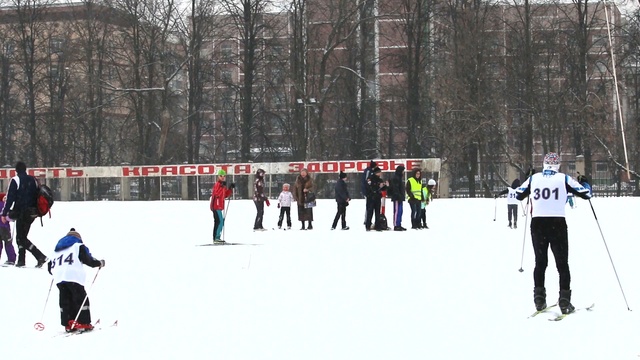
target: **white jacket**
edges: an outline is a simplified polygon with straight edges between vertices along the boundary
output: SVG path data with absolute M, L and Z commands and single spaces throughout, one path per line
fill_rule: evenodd
M 281 207 L 290 207 L 293 201 L 293 196 L 291 192 L 289 191 L 282 191 L 278 197 L 278 201 Z

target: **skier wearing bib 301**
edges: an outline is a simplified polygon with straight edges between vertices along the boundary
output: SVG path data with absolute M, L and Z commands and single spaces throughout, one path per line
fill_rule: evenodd
M 558 304 L 563 314 L 574 312 L 575 308 L 571 303 L 570 272 L 568 262 L 568 236 L 565 218 L 565 203 L 568 192 L 572 193 L 577 196 L 587 200 L 591 198 L 589 190 L 568 175 L 559 172 L 560 163 L 559 156 L 553 152 L 545 155 L 543 163 L 543 172 L 535 174 L 528 178 L 516 191 L 518 200 L 522 200 L 529 196 L 532 204 L 531 236 L 535 255 L 534 284 L 534 301 L 537 311 L 546 308 L 545 272 L 548 262 L 548 249 L 550 245 L 559 275 L 559 297 Z
M 48 264 L 48 271 L 52 275 L 59 290 L 59 299 L 61 322 L 67 332 L 80 331 L 90 331 L 94 328 L 91 322 L 90 305 L 84 285 L 86 275 L 83 265 L 103 268 L 106 261 L 94 259 L 89 250 L 83 243 L 80 234 L 72 227 L 65 237 L 59 240 L 55 248 L 55 252 Z

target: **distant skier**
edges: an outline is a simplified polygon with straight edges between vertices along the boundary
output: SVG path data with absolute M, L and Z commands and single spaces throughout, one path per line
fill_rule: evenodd
M 508 222 L 509 220 L 508 227 L 510 228 L 517 229 L 518 210 L 519 202 L 516 198 L 516 189 L 520 186 L 521 182 L 519 179 L 514 179 L 510 187 L 496 194 L 493 198 L 496 198 L 502 195 L 507 194 Z M 513 224 L 512 221 L 512 215 L 513 217 Z
M 543 163 L 543 172 L 532 175 L 516 190 L 518 200 L 522 200 L 529 196 L 532 203 L 531 235 L 535 256 L 534 283 L 534 303 L 538 311 L 547 308 L 545 284 L 545 273 L 548 262 L 548 249 L 550 245 L 556 265 L 559 275 L 559 297 L 558 304 L 563 314 L 571 313 L 576 309 L 571 303 L 570 272 L 568 262 L 568 236 L 565 218 L 565 203 L 568 191 L 584 199 L 592 198 L 588 189 L 569 176 L 559 172 L 560 162 L 559 156 L 553 152 L 545 155 Z
M 213 213 L 214 221 L 214 226 L 213 233 L 214 243 L 218 242 L 221 243 L 225 242 L 221 238 L 225 220 L 223 212 L 225 207 L 225 199 L 231 195 L 235 186 L 234 182 L 227 186 L 226 177 L 226 171 L 221 168 L 218 172 L 217 180 L 212 189 L 212 194 L 210 202 L 210 209 Z
M 88 248 L 83 244 L 81 235 L 72 227 L 69 232 L 63 238 L 59 240 L 55 248 L 55 252 L 48 264 L 48 270 L 59 290 L 59 299 L 61 319 L 61 324 L 67 332 L 93 330 L 94 326 L 91 324 L 90 303 L 84 285 L 86 275 L 83 264 L 94 268 L 105 266 L 105 261 L 95 259 L 91 254 Z

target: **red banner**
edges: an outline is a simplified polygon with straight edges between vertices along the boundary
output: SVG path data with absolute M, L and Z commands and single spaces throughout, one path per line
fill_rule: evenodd
M 345 161 L 321 161 L 299 162 L 261 163 L 214 164 L 149 165 L 134 166 L 136 165 L 104 167 L 75 167 L 53 168 L 31 168 L 27 170 L 30 175 L 40 178 L 97 178 L 148 177 L 171 176 L 198 176 L 215 175 L 221 169 L 226 171 L 228 175 L 251 175 L 261 168 L 265 170 L 267 174 L 298 174 L 304 167 L 311 173 L 338 173 L 342 171 L 348 173 L 360 173 L 369 165 L 370 160 L 349 160 Z M 440 159 L 394 159 L 392 160 L 375 160 L 377 166 L 383 171 L 388 172 L 394 171 L 398 165 L 404 165 L 407 172 L 418 168 L 428 172 L 438 172 L 440 168 Z M 0 179 L 9 179 L 16 174 L 14 169 L 5 168 L 0 170 Z

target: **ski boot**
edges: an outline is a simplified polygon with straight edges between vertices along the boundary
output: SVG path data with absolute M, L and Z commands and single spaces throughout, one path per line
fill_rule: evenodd
M 571 290 L 560 290 L 558 303 L 561 310 L 562 314 L 567 314 L 571 313 L 575 311 L 575 307 L 571 304 L 570 299 L 571 301 Z
M 546 289 L 543 287 L 534 287 L 534 303 L 537 311 L 541 311 L 547 307 L 546 298 Z

